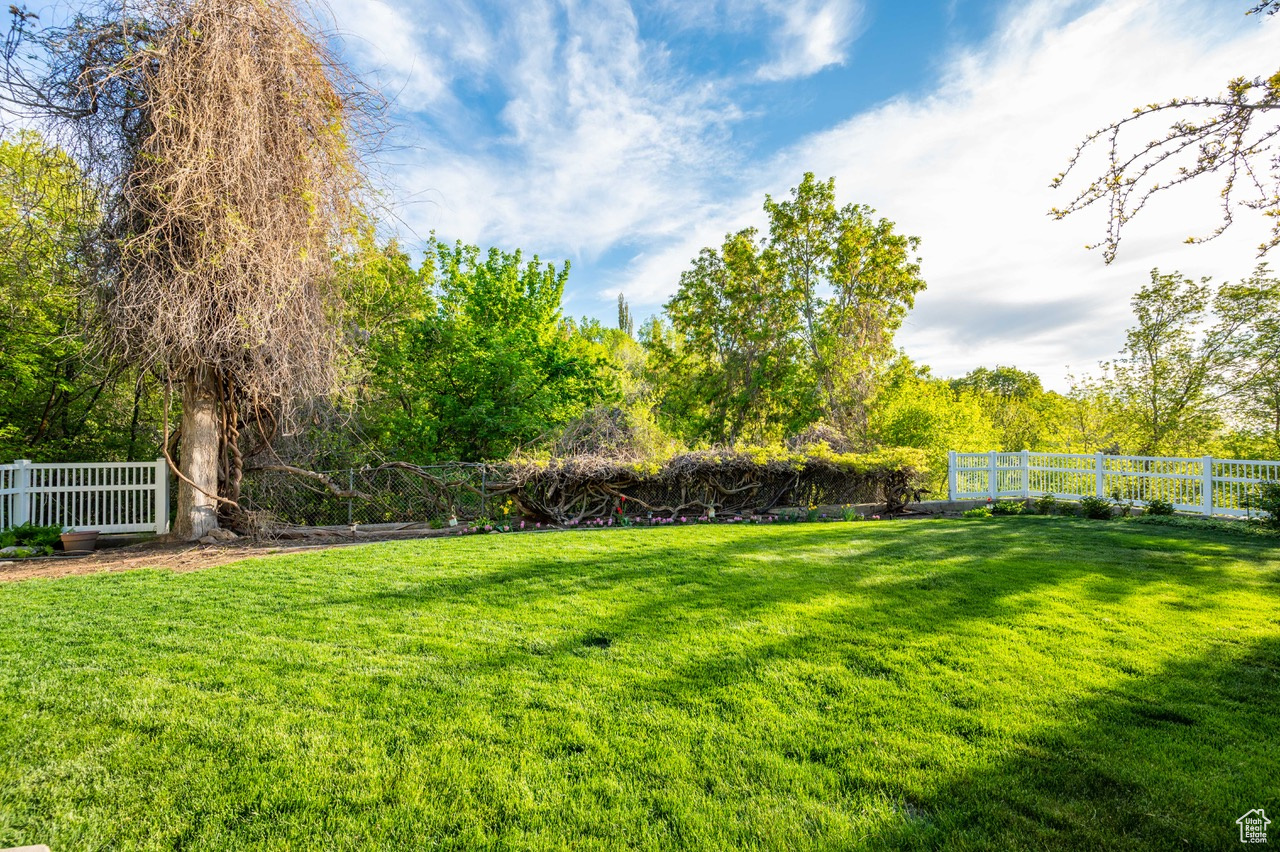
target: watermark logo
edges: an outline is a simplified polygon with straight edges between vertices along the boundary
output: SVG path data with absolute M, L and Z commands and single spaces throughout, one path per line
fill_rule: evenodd
M 1264 809 L 1258 808 L 1248 812 L 1236 820 L 1240 830 L 1240 843 L 1268 843 L 1267 828 L 1271 821 L 1266 816 Z

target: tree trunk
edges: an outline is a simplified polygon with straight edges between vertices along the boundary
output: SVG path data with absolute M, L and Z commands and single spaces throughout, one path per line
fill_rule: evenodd
M 218 456 L 219 444 L 216 389 L 210 373 L 206 368 L 191 372 L 184 383 L 179 466 L 182 477 L 178 478 L 177 516 L 173 530 L 174 539 L 196 541 L 218 527 L 216 499 L 212 496 L 218 492 Z

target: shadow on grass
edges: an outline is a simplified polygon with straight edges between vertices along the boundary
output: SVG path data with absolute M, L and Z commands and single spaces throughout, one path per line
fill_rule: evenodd
M 1037 591 L 1073 583 L 1072 594 L 1101 604 L 1118 605 L 1159 585 L 1177 594 L 1167 605 L 1188 612 L 1213 610 L 1221 606 L 1215 595 L 1230 584 L 1218 559 L 1226 546 L 1220 536 L 1181 535 L 1086 522 L 1017 521 L 982 524 L 903 522 L 888 530 L 849 525 L 784 529 L 779 537 L 771 529 L 743 528 L 743 535 L 727 540 L 697 542 L 697 551 L 655 541 L 634 553 L 611 552 L 610 532 L 579 533 L 575 545 L 587 544 L 588 552 L 568 551 L 553 560 L 523 549 L 524 540 L 515 539 L 482 570 L 427 579 L 392 578 L 391 587 L 364 594 L 316 598 L 308 607 L 323 611 L 420 609 L 443 601 L 505 606 L 528 614 L 571 595 L 584 601 L 583 609 L 568 619 L 578 628 L 556 643 L 539 645 L 539 654 L 572 651 L 594 636 L 616 646 L 631 637 L 650 638 L 692 619 L 751 619 L 824 600 L 830 617 L 859 618 L 907 641 L 924 633 L 935 634 L 1009 621 L 1042 605 Z M 480 664 L 496 668 L 520 660 L 528 654 L 516 643 L 505 654 L 490 646 Z M 807 637 L 825 628 L 800 624 L 789 644 L 802 654 Z
M 1272 638 L 1229 652 L 1173 662 L 1154 675 L 1132 679 L 1080 702 L 1069 719 L 1053 720 L 1031 736 L 1007 749 L 1008 756 L 980 770 L 959 773 L 930 793 L 903 804 L 904 821 L 884 829 L 870 841 L 873 849 L 1011 849 L 1020 848 L 1157 850 L 1238 848 L 1240 842 L 1236 819 L 1253 808 L 1280 808 L 1280 665 L 1280 639 Z

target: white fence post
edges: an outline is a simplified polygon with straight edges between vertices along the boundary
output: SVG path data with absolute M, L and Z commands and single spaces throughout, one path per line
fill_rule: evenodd
M 19 459 L 15 461 L 16 468 L 14 481 L 13 512 L 12 522 L 14 526 L 21 526 L 31 520 L 30 508 L 31 468 L 31 460 Z
M 1104 454 L 1100 451 L 1095 453 L 1095 496 L 1101 498 L 1105 498 L 1105 469 Z
M 166 459 L 162 457 L 155 461 L 155 483 L 154 498 L 156 534 L 165 536 L 169 531 L 169 502 L 168 483 L 169 471 Z
M 989 499 L 994 500 L 997 495 L 997 479 L 998 475 L 997 464 L 997 451 L 990 451 L 988 454 L 988 493 Z
M 1030 474 L 1029 451 L 1025 449 L 1021 452 L 1020 460 L 1022 484 L 1021 496 L 1025 499 L 1030 497 Z
M 956 451 L 949 451 L 948 456 L 948 500 L 955 500 L 958 492 L 957 457 Z
M 1202 496 L 1202 504 L 1203 514 L 1207 517 L 1212 517 L 1213 511 L 1213 481 L 1212 472 L 1213 458 L 1209 456 L 1202 457 L 1202 480 L 1201 484 Z

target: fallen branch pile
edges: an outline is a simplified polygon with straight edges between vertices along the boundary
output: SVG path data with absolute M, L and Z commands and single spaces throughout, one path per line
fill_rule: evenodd
M 594 454 L 579 454 L 557 459 L 520 459 L 489 465 L 416 465 L 400 462 L 358 471 L 344 471 L 321 476 L 278 466 L 248 475 L 245 494 L 252 506 L 294 524 L 413 522 L 499 518 L 504 506 L 511 515 L 550 523 L 566 523 L 617 514 L 663 517 L 764 513 L 776 508 L 850 504 L 882 504 L 885 512 L 898 512 L 922 492 L 923 455 L 917 450 L 892 449 L 866 454 L 836 454 L 822 445 L 801 451 L 727 450 L 684 453 L 662 462 L 638 462 Z

